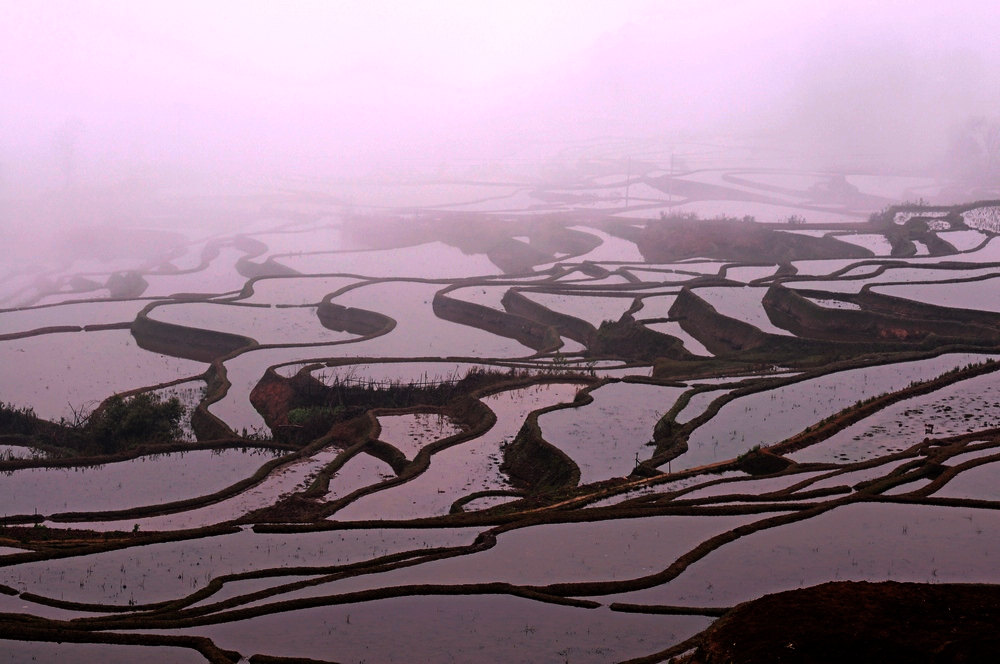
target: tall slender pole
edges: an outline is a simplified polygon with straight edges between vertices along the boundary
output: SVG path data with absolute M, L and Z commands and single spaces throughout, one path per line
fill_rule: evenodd
M 629 193 L 631 181 L 631 158 L 630 155 L 627 159 L 627 177 L 626 181 L 625 204 L 625 208 L 628 209 L 629 205 Z
M 671 204 L 672 202 L 672 198 L 673 180 L 675 168 L 675 156 L 673 150 L 671 151 L 670 166 L 670 175 L 668 191 L 668 199 Z

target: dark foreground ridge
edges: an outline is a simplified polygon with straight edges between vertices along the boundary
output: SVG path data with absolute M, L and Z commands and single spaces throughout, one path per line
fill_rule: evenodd
M 992 585 L 843 582 L 832 582 L 808 588 L 773 594 L 739 605 L 705 632 L 700 646 L 690 655 L 680 660 L 686 664 L 741 664 L 879 662 L 937 663 L 996 662 L 1000 638 L 996 626 L 1000 616 L 1000 588 Z

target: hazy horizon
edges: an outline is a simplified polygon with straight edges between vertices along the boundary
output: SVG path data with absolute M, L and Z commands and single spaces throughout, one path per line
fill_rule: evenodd
M 1000 12 L 986 2 L 820 2 L 590 2 L 502 3 L 296 2 L 289 5 L 258 2 L 70 2 L 24 3 L 2 0 L 1 81 L 0 197 L 17 198 L 73 185 L 106 187 L 130 180 L 171 189 L 207 183 L 225 190 L 299 178 L 386 178 L 444 173 L 460 176 L 470 163 L 488 163 L 500 171 L 514 171 L 557 157 L 564 146 L 603 136 L 662 146 L 694 137 L 738 140 L 817 168 L 870 167 L 924 173 L 940 166 L 951 134 L 971 117 L 996 117 L 1000 99 L 1000 49 L 991 37 L 1000 31 Z

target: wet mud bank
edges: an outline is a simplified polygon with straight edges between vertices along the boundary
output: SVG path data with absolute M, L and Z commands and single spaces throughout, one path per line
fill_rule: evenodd
M 736 607 L 697 638 L 700 642 L 693 653 L 676 661 L 686 664 L 748 664 L 780 662 L 825 663 L 893 661 L 947 663 L 992 661 L 1000 642 L 995 626 L 1000 617 L 1000 587 L 990 585 L 836 582 L 766 596 Z
M 481 305 L 452 298 L 446 295 L 447 290 L 436 293 L 433 300 L 433 312 L 441 319 L 481 329 L 505 337 L 513 339 L 539 352 L 553 351 L 561 346 L 562 342 L 556 331 L 551 327 L 518 315 L 500 311 Z
M 196 328 L 149 319 L 148 313 L 159 304 L 154 303 L 143 309 L 137 316 L 131 327 L 131 332 L 138 346 L 146 350 L 185 359 L 206 362 L 231 354 L 237 351 L 255 346 L 257 342 L 252 338 L 225 332 Z

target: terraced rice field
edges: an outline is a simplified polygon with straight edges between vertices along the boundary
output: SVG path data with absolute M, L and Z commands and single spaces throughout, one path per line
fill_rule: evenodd
M 890 207 L 878 223 L 862 223 L 874 211 L 857 201 L 887 200 L 928 184 L 922 179 L 846 174 L 857 196 L 817 202 L 839 174 L 740 168 L 674 174 L 661 163 L 642 174 L 609 172 L 555 185 L 494 182 L 337 186 L 370 214 L 360 233 L 353 208 L 286 195 L 241 229 L 207 238 L 190 229 L 176 252 L 105 262 L 94 259 L 38 270 L 12 265 L 0 279 L 0 592 L 0 660 L 242 662 L 254 655 L 327 661 L 669 661 L 731 606 L 766 594 L 836 580 L 1000 583 L 993 555 L 1000 511 L 1000 395 L 995 388 L 1000 322 L 992 278 L 1000 273 L 994 207 L 957 208 L 951 222 L 913 230 L 913 247 L 898 244 L 892 228 L 941 211 Z M 180 399 L 170 427 L 122 438 L 127 417 L 94 434 L 114 394 L 130 404 Z M 690 211 L 731 217 L 720 235 L 654 244 Z M 814 332 L 848 314 L 844 328 L 870 334 L 847 344 Z M 777 311 L 774 283 L 808 292 L 799 309 Z M 507 310 L 501 299 L 512 288 L 538 306 Z M 799 336 L 774 322 L 794 314 L 802 324 Z M 116 274 L 134 290 L 112 299 Z M 760 257 L 773 246 L 789 247 L 785 256 Z

